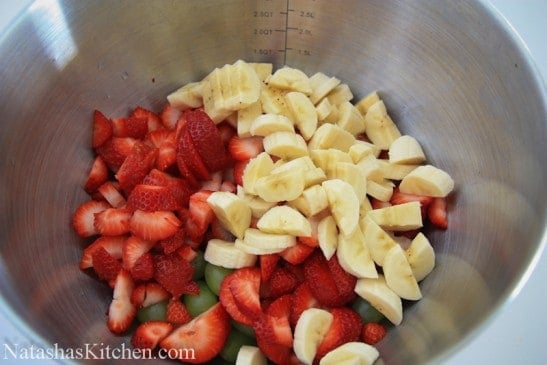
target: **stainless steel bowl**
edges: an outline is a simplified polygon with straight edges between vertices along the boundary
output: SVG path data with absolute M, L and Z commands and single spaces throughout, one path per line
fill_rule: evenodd
M 70 223 L 72 211 L 87 198 L 81 187 L 90 165 L 91 112 L 95 107 L 110 115 L 121 115 L 137 104 L 156 109 L 164 103 L 166 94 L 184 83 L 199 79 L 215 67 L 241 59 L 292 65 L 310 74 L 319 70 L 344 80 L 359 97 L 378 89 L 402 132 L 418 137 L 431 161 L 454 176 L 457 186 L 450 202 L 450 230 L 430 233 L 439 260 L 435 271 L 423 283 L 424 299 L 407 308 L 402 326 L 392 330 L 379 347 L 385 364 L 437 363 L 451 354 L 502 305 L 520 284 L 546 239 L 547 117 L 545 88 L 515 35 L 482 2 L 467 0 L 454 2 L 377 0 L 336 2 L 325 0 L 253 1 L 72 1 L 36 0 L 0 40 L 0 286 L 0 305 L 35 343 L 47 347 L 75 348 L 97 343 L 118 347 L 129 338 L 112 336 L 105 327 L 105 312 L 111 296 L 110 290 L 77 269 L 84 242 L 73 234 Z

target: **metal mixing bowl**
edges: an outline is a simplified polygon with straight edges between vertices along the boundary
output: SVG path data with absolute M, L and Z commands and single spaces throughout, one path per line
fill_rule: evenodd
M 437 253 L 437 268 L 422 284 L 424 299 L 407 308 L 403 324 L 391 331 L 379 347 L 385 364 L 414 364 L 441 361 L 457 349 L 503 304 L 523 281 L 546 241 L 547 117 L 545 88 L 518 39 L 498 16 L 481 2 L 468 0 L 448 2 L 423 0 L 411 1 L 248 0 L 244 1 L 68 1 L 40 0 L 34 3 L 0 40 L 0 287 L 0 306 L 36 344 L 48 347 L 74 348 L 99 342 L 115 347 L 129 339 L 110 335 L 105 325 L 105 311 L 111 298 L 110 289 L 77 269 L 84 242 L 71 231 L 71 212 L 88 197 L 81 188 L 92 159 L 90 146 L 92 110 L 96 108 L 111 116 L 122 115 L 137 104 L 157 110 L 165 101 L 165 95 L 186 82 L 200 79 L 215 67 L 240 59 L 273 62 L 276 67 L 287 64 L 311 74 L 318 70 L 346 81 L 358 98 L 373 90 L 379 90 L 401 131 L 417 137 L 433 164 L 451 173 L 457 186 L 449 205 L 450 230 L 429 232 Z

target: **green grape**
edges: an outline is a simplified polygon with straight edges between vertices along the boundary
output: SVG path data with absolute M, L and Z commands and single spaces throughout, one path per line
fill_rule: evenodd
M 361 317 L 364 323 L 373 322 L 379 323 L 384 317 L 382 313 L 375 309 L 369 302 L 362 298 L 358 296 L 354 302 L 352 307 Z
M 204 281 L 196 281 L 200 289 L 200 293 L 196 295 L 187 294 L 183 296 L 183 302 L 191 316 L 195 317 L 204 312 L 218 302 L 217 296 L 212 292 Z
M 196 257 L 192 260 L 192 264 L 194 268 L 193 276 L 193 280 L 199 280 L 203 279 L 204 275 L 205 268 L 206 262 L 204 258 L 204 254 L 203 251 L 199 250 L 198 249 Z
M 144 322 L 156 320 L 166 321 L 166 310 L 168 301 L 162 301 L 155 304 L 150 305 L 146 307 L 140 308 L 137 313 L 137 317 L 140 322 Z
M 218 295 L 222 281 L 225 277 L 234 271 L 233 269 L 229 269 L 219 266 L 214 265 L 208 262 L 205 266 L 205 270 L 204 274 L 206 283 L 214 294 Z
M 248 336 L 249 337 L 254 338 L 255 336 L 255 334 L 253 328 L 250 326 L 245 325 L 235 321 L 236 320 L 232 320 L 232 327 L 234 328 L 243 334 Z
M 235 363 L 239 349 L 244 345 L 252 345 L 256 346 L 256 342 L 255 339 L 244 334 L 232 327 L 232 328 L 224 346 L 220 354 L 221 357 L 228 362 Z

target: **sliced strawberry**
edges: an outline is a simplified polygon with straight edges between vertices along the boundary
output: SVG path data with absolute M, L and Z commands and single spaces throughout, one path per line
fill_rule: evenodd
M 147 252 L 154 246 L 154 242 L 146 240 L 138 236 L 131 235 L 131 236 L 127 238 L 123 246 L 122 257 L 123 267 L 130 272 L 135 264 L 139 258 Z
M 305 279 L 314 297 L 322 304 L 326 306 L 333 307 L 340 306 L 345 304 L 345 298 L 340 296 L 338 287 L 328 266 L 327 261 L 320 251 L 317 251 L 308 258 L 304 264 L 304 271 Z
M 130 273 L 134 281 L 147 281 L 153 278 L 154 274 L 154 263 L 152 255 L 150 252 L 146 252 L 137 259 L 135 263 L 131 269 Z
M 125 206 L 126 200 L 117 187 L 112 181 L 107 181 L 101 185 L 97 190 L 102 196 L 112 207 L 117 208 L 121 208 Z
M 120 184 L 121 189 L 128 195 L 137 184 L 141 183 L 146 176 L 154 166 L 155 160 L 159 149 L 147 145 L 143 142 L 139 141 L 135 143 L 135 144 L 131 152 L 124 161 L 117 172 L 116 177 Z
M 437 227 L 441 229 L 447 229 L 448 225 L 447 210 L 447 205 L 446 198 L 434 198 L 427 210 L 427 216 L 431 223 L 432 223 Z
M 112 137 L 113 131 L 113 127 L 111 122 L 101 111 L 95 110 L 93 114 L 93 122 L 92 145 L 93 148 L 97 148 L 101 146 Z
M 221 185 L 219 190 L 221 191 L 230 192 L 235 194 L 237 190 L 237 188 L 232 181 L 223 181 Z
M 317 234 L 319 222 L 328 214 L 330 214 L 330 209 L 325 209 L 325 210 L 313 216 L 308 218 L 308 220 L 312 229 L 312 233 L 309 237 L 302 236 L 298 237 L 298 242 L 306 245 L 312 247 L 319 247 L 319 241 L 317 237 L 318 233 Z
M 196 251 L 191 247 L 185 244 L 184 244 L 174 252 L 186 261 L 190 262 L 190 263 L 195 259 L 198 254 L 198 252 Z
M 95 219 L 95 214 L 103 211 L 111 207 L 107 202 L 101 201 L 90 200 L 83 203 L 76 209 L 73 215 L 72 222 L 76 233 L 81 237 L 89 237 L 98 234 L 98 232 L 94 225 Z
M 88 246 L 84 249 L 79 266 L 81 270 L 88 268 L 93 267 L 93 252 L 100 248 L 104 248 L 110 255 L 116 259 L 122 259 L 122 249 L 124 245 L 127 238 L 126 236 L 100 236 Z
M 162 171 L 166 171 L 170 169 L 176 165 L 177 156 L 176 153 L 176 145 L 167 143 L 165 143 L 160 146 L 158 150 L 158 154 L 155 165 L 158 170 Z
M 170 130 L 174 130 L 178 121 L 182 114 L 182 110 L 172 107 L 169 103 L 165 103 L 162 110 L 160 114 L 160 118 L 162 123 L 166 128 Z
M 291 296 L 291 305 L 290 322 L 293 327 L 295 326 L 300 316 L 306 309 L 313 308 L 318 308 L 320 305 L 319 301 L 314 297 L 307 283 L 303 282 L 296 288 L 294 292 Z
M 147 131 L 153 131 L 161 129 L 163 127 L 161 119 L 159 115 L 147 109 L 140 106 L 137 106 L 131 113 L 130 117 L 134 117 L 145 118 L 147 121 Z
M 176 163 L 180 174 L 186 181 L 188 181 L 189 185 L 196 188 L 200 187 L 200 184 L 197 178 L 186 163 L 184 158 L 177 151 Z
M 266 298 L 277 298 L 285 294 L 292 293 L 299 284 L 298 280 L 293 273 L 284 267 L 276 267 L 270 278 L 270 280 L 264 283 L 261 288 L 261 297 Z
M 219 298 L 220 302 L 225 309 L 229 314 L 232 319 L 237 322 L 248 326 L 252 326 L 253 322 L 252 318 L 248 316 L 241 311 L 236 303 L 235 299 L 230 288 L 232 281 L 236 279 L 236 276 L 227 275 L 221 283 L 219 291 Z
M 207 202 L 207 198 L 212 194 L 212 191 L 204 190 L 200 190 L 190 196 L 189 203 L 189 217 L 186 223 L 186 232 L 187 236 L 195 241 L 201 241 L 209 226 L 215 217 L 215 215 L 212 209 Z
M 182 325 L 191 321 L 192 317 L 188 311 L 185 305 L 178 299 L 172 299 L 167 303 L 166 316 L 166 320 L 170 323 L 176 326 Z
M 222 179 L 223 175 L 222 171 L 216 171 L 218 172 L 211 173 L 211 177 L 209 180 L 201 182 L 201 189 L 213 191 L 219 191 L 222 183 Z
M 128 209 L 136 209 L 146 211 L 174 211 L 182 208 L 182 202 L 175 197 L 172 189 L 168 186 L 162 186 L 142 184 L 137 184 L 128 196 L 127 205 Z
M 304 262 L 314 251 L 314 247 L 310 247 L 309 245 L 301 243 L 299 238 L 297 244 L 286 249 L 279 253 L 282 258 L 288 262 L 294 265 L 298 265 Z
M 175 253 L 167 255 L 161 254 L 154 257 L 155 264 L 154 268 L 155 270 L 154 279 L 175 297 L 177 298 L 186 293 L 188 288 L 188 284 L 191 282 L 194 269 L 192 265 Z
M 107 325 L 110 331 L 116 334 L 121 334 L 128 330 L 132 323 L 137 311 L 135 306 L 131 303 L 131 295 L 134 289 L 134 283 L 129 273 L 125 270 L 121 269 L 115 280 L 113 295 L 113 299 L 109 307 Z
M 93 162 L 84 185 L 84 189 L 87 193 L 91 193 L 95 191 L 103 184 L 108 180 L 108 167 L 104 161 L 101 156 L 96 156 Z
M 276 317 L 289 319 L 291 311 L 291 294 L 286 294 L 281 296 L 276 299 L 269 305 L 265 311 L 265 314 L 270 315 Z
M 253 329 L 256 335 L 257 340 L 264 344 L 278 345 L 285 346 L 292 349 L 293 339 L 291 327 L 287 317 L 280 317 L 264 314 L 253 323 Z
M 236 135 L 234 135 L 230 140 L 228 144 L 228 151 L 232 159 L 239 161 L 246 161 L 256 156 L 260 153 L 264 151 L 263 141 L 263 137 L 250 137 L 242 138 Z
M 170 353 L 177 354 L 180 361 L 191 363 L 205 363 L 211 360 L 217 356 L 223 348 L 229 334 L 231 325 L 229 316 L 220 303 L 218 303 L 186 324 L 180 326 L 160 342 L 160 346 Z
M 125 160 L 128 155 L 131 154 L 133 147 L 137 140 L 129 137 L 122 138 L 120 137 L 112 137 L 102 145 L 96 149 L 97 154 L 102 157 L 102 158 L 112 172 L 117 172 Z
M 95 229 L 100 235 L 113 236 L 123 235 L 129 232 L 129 222 L 132 216 L 132 212 L 130 210 L 123 208 L 108 208 L 95 214 L 94 225 Z
M 358 313 L 348 307 L 332 308 L 330 311 L 333 316 L 333 321 L 323 340 L 319 345 L 317 349 L 315 360 L 318 361 L 330 351 L 348 342 L 358 341 L 361 335 L 362 327 L 362 323 L 361 318 Z
M 158 129 L 160 130 L 149 131 L 145 137 L 145 142 L 155 147 L 159 148 L 165 144 L 169 144 L 175 146 L 176 144 L 176 138 L 175 131 L 166 129 Z
M 232 233 L 222 226 L 222 225 L 219 220 L 215 217 L 212 221 L 210 225 L 211 231 L 211 237 L 216 239 L 220 239 L 226 241 L 231 242 L 235 241 L 235 237 Z
M 236 162 L 233 168 L 233 179 L 235 184 L 238 185 L 243 186 L 243 182 L 242 178 L 243 178 L 244 171 L 249 161 L 250 160 L 246 160 L 244 161 L 240 161 Z
M 192 140 L 191 136 L 188 130 L 187 125 L 183 125 L 180 130 L 180 134 L 177 141 L 177 162 L 181 158 L 195 177 L 200 180 L 206 180 L 210 179 L 210 173 Z
M 169 254 L 177 251 L 180 247 L 184 245 L 185 239 L 185 229 L 179 229 L 175 234 L 165 239 L 159 241 L 156 245 L 164 254 Z
M 362 330 L 361 336 L 361 340 L 367 344 L 374 345 L 381 341 L 385 337 L 387 333 L 386 328 L 382 324 L 373 322 L 369 322 L 364 324 Z
M 370 198 L 370 202 L 373 209 L 379 209 L 391 206 L 392 204 L 388 201 L 382 201 L 375 198 Z
M 140 210 L 136 210 L 133 214 L 129 222 L 129 228 L 132 234 L 140 237 L 145 240 L 154 241 L 165 239 L 175 234 L 181 226 L 181 222 L 172 211 L 162 211 L 148 212 Z
M 187 122 L 186 127 L 195 148 L 209 172 L 215 172 L 224 168 L 226 161 L 226 151 L 221 136 L 217 127 L 210 117 L 201 109 L 186 110 L 184 114 Z
M 148 131 L 148 122 L 147 118 L 131 116 L 127 118 L 112 118 L 113 134 L 114 137 L 129 137 L 137 139 L 143 139 L 146 135 Z
M 194 191 L 187 181 L 183 179 L 172 176 L 165 172 L 163 172 L 157 169 L 152 169 L 144 179 L 142 183 L 149 185 L 165 186 L 169 188 L 177 201 L 183 207 L 188 205 L 190 196 Z
M 267 254 L 259 256 L 259 261 L 261 273 L 261 278 L 263 282 L 268 282 L 271 277 L 277 266 L 280 256 L 277 254 Z
M 338 290 L 339 299 L 337 304 L 342 305 L 346 305 L 354 300 L 356 296 L 354 290 L 357 280 L 357 278 L 351 274 L 345 271 L 341 265 L 340 265 L 336 255 L 333 255 L 327 262 L 328 267 L 333 279 L 337 286 Z
M 423 218 L 425 217 L 429 206 L 433 200 L 433 198 L 428 196 L 417 195 L 404 193 L 400 192 L 398 187 L 393 190 L 392 196 L 389 202 L 393 205 L 403 204 L 416 201 L 420 203 Z
M 217 125 L 218 132 L 222 141 L 224 146 L 227 148 L 228 145 L 231 138 L 237 134 L 237 131 L 233 126 L 226 122 L 222 122 Z
M 238 307 L 243 314 L 249 318 L 254 319 L 260 316 L 262 312 L 259 294 L 260 286 L 260 270 L 255 267 L 246 267 L 237 270 L 230 274 L 231 278 L 229 285 L 230 290 Z
M 93 267 L 99 279 L 108 282 L 115 279 L 122 267 L 120 262 L 106 251 L 107 250 L 100 246 L 92 252 Z
M 166 300 L 170 298 L 171 296 L 161 285 L 155 282 L 146 282 L 148 283 L 143 283 L 135 287 L 131 295 L 131 301 L 136 308 L 140 308 L 149 306 Z
M 173 330 L 173 325 L 167 322 L 163 321 L 147 321 L 149 322 L 142 323 L 137 327 L 131 339 L 131 343 L 135 348 L 140 349 L 155 349 L 162 340 L 170 334 Z

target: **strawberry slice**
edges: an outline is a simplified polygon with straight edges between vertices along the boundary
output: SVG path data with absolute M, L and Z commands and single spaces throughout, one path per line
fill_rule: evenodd
M 392 204 L 388 201 L 382 201 L 375 198 L 370 198 L 370 202 L 373 209 L 380 209 L 386 207 L 392 206 Z
M 185 241 L 185 229 L 179 229 L 175 234 L 165 239 L 161 240 L 157 242 L 156 246 L 159 250 L 165 254 L 169 254 L 177 251 L 180 247 L 184 245 Z
M 220 187 L 219 191 L 221 191 L 230 192 L 235 194 L 237 192 L 237 188 L 235 184 L 234 186 L 234 183 L 230 181 L 223 181 Z
M 171 297 L 169 293 L 159 284 L 155 282 L 148 282 L 138 285 L 133 291 L 130 300 L 136 308 L 140 308 L 149 306 L 166 300 Z
M 132 216 L 132 212 L 130 210 L 123 208 L 108 208 L 95 214 L 94 225 L 95 229 L 100 235 L 113 236 L 123 235 L 129 232 L 129 222 Z
M 93 267 L 99 279 L 108 282 L 115 279 L 122 267 L 120 262 L 115 258 L 109 254 L 107 250 L 100 246 L 92 252 Z
M 191 363 L 205 363 L 211 360 L 217 356 L 223 348 L 229 334 L 231 325 L 229 316 L 220 303 L 218 303 L 189 322 L 180 326 L 160 342 L 161 347 L 170 353 L 177 354 L 180 361 Z
M 447 203 L 446 198 L 434 198 L 427 210 L 427 216 L 431 223 L 432 223 L 437 227 L 444 230 L 448 228 L 447 207 Z
M 259 317 L 262 313 L 262 312 L 259 294 L 260 286 L 260 269 L 255 267 L 246 267 L 237 270 L 230 274 L 231 278 L 229 283 L 229 287 L 235 302 L 240 311 L 246 316 L 252 319 Z
M 132 323 L 137 311 L 135 306 L 131 303 L 131 295 L 134 289 L 134 283 L 129 273 L 125 270 L 121 268 L 115 280 L 113 295 L 113 299 L 109 307 L 107 325 L 110 331 L 116 334 L 121 334 L 128 330 Z
M 303 282 L 296 288 L 294 292 L 291 296 L 291 305 L 290 322 L 293 327 L 295 326 L 300 316 L 306 309 L 313 308 L 317 308 L 320 306 L 319 302 L 313 295 L 307 283 Z
M 323 305 L 330 307 L 335 307 L 344 305 L 346 302 L 346 298 L 340 295 L 338 286 L 334 279 L 327 263 L 327 261 L 320 251 L 317 251 L 308 258 L 304 264 L 304 273 L 305 279 L 314 297 Z
M 425 217 L 427 212 L 428 206 L 432 203 L 433 199 L 432 197 L 419 195 L 409 194 L 400 192 L 398 187 L 393 190 L 392 196 L 389 202 L 393 205 L 403 204 L 405 203 L 412 202 L 416 201 L 420 203 L 421 208 L 422 216 Z
M 218 132 L 225 148 L 227 148 L 228 145 L 231 138 L 237 134 L 237 130 L 231 125 L 227 122 L 221 122 L 216 126 L 218 130 Z
M 285 294 L 291 293 L 299 284 L 297 277 L 290 271 L 284 267 L 276 267 L 271 276 L 269 281 L 262 283 L 261 292 L 261 298 L 277 298 Z
M 111 207 L 107 202 L 101 201 L 90 200 L 83 203 L 76 209 L 73 215 L 72 222 L 75 231 L 79 236 L 83 238 L 93 236 L 99 233 L 95 227 L 95 214 L 103 211 Z
M 212 191 L 206 190 L 200 190 L 190 196 L 189 203 L 189 216 L 186 222 L 186 233 L 189 238 L 196 242 L 200 242 L 203 238 L 203 236 L 209 227 L 215 216 L 214 212 L 207 202 L 207 198 L 212 194 Z
M 178 109 L 173 107 L 168 103 L 164 104 L 164 105 L 160 114 L 160 118 L 162 123 L 167 129 L 172 130 L 176 129 L 177 122 L 180 118 L 182 114 L 182 111 Z
M 219 220 L 215 217 L 212 221 L 210 225 L 211 231 L 211 237 L 217 239 L 219 239 L 230 242 L 234 242 L 235 241 L 235 237 L 232 233 L 222 226 L 222 225 Z
M 166 314 L 166 320 L 170 323 L 176 326 L 182 325 L 191 321 L 192 317 L 188 311 L 185 305 L 178 299 L 171 299 L 167 305 Z
M 294 265 L 298 265 L 304 262 L 314 251 L 314 247 L 309 246 L 311 245 L 301 243 L 301 238 L 299 238 L 297 244 L 286 249 L 279 253 L 282 258 L 288 262 Z
M 93 117 L 92 147 L 97 148 L 101 146 L 112 137 L 113 133 L 113 127 L 111 121 L 101 112 L 97 110 L 94 110 Z
M 292 349 L 293 341 L 292 331 L 287 317 L 281 317 L 265 314 L 263 314 L 257 321 L 253 323 L 253 329 L 256 335 L 257 341 L 258 341 L 264 344 L 278 345 L 285 346 Z
M 132 152 L 133 147 L 138 140 L 128 137 L 113 137 L 96 149 L 97 154 L 102 157 L 102 158 L 112 172 L 117 172 L 125 160 L 128 155 Z
M 147 321 L 149 322 L 142 323 L 137 327 L 131 339 L 131 343 L 135 348 L 142 349 L 155 349 L 162 340 L 170 334 L 173 330 L 173 325 L 167 322 L 161 321 Z
M 102 196 L 112 207 L 117 208 L 123 208 L 126 204 L 126 200 L 124 196 L 119 192 L 118 188 L 114 182 L 110 181 L 107 181 L 101 185 L 97 190 Z
M 155 271 L 154 276 L 155 280 L 165 288 L 170 293 L 176 298 L 188 292 L 191 287 L 189 285 L 192 280 L 192 277 L 194 269 L 191 263 L 185 260 L 175 253 L 167 255 L 163 254 L 157 255 L 154 258 L 154 267 Z
M 116 259 L 122 259 L 122 249 L 124 245 L 127 238 L 126 236 L 100 236 L 88 246 L 84 250 L 80 262 L 79 267 L 83 270 L 88 268 L 93 267 L 93 254 L 97 249 L 102 248 L 106 250 L 110 255 Z
M 362 320 L 358 313 L 348 307 L 332 308 L 330 311 L 333 316 L 333 321 L 323 340 L 319 345 L 317 349 L 315 360 L 318 361 L 330 351 L 348 342 L 358 341 L 361 335 L 362 327 Z
M 140 237 L 145 240 L 154 241 L 165 239 L 175 234 L 181 226 L 181 222 L 172 211 L 160 211 L 148 212 L 140 210 L 136 210 L 133 214 L 129 222 L 129 228 L 132 234 Z
M 230 140 L 228 144 L 228 151 L 232 159 L 239 161 L 246 161 L 256 156 L 264 151 L 263 141 L 263 137 L 248 137 L 242 138 L 236 135 L 234 135 Z
M 280 258 L 279 254 L 266 254 L 259 256 L 259 262 L 261 273 L 261 278 L 263 282 L 268 282 L 275 269 Z
M 221 284 L 219 291 L 219 298 L 220 302 L 225 309 L 229 314 L 232 319 L 237 322 L 248 326 L 252 326 L 253 320 L 248 316 L 241 311 L 236 303 L 235 299 L 230 288 L 231 284 L 235 277 L 230 274 L 224 278 Z
M 96 156 L 93 162 L 84 185 L 84 189 L 87 193 L 91 193 L 95 191 L 103 184 L 108 180 L 108 167 L 104 161 L 101 156 Z
M 243 186 L 243 180 L 242 180 L 245 168 L 249 162 L 249 160 L 245 160 L 243 161 L 239 161 L 234 164 L 233 171 L 233 180 L 236 185 L 238 185 Z
M 127 205 L 128 209 L 136 209 L 146 211 L 172 211 L 183 208 L 181 202 L 177 200 L 171 188 L 167 186 L 162 186 L 142 184 L 137 184 L 128 196 Z
M 130 235 L 126 240 L 123 246 L 122 253 L 122 260 L 124 269 L 131 271 L 139 258 L 147 252 L 154 246 L 154 242 L 152 241 L 145 240 L 138 236 Z
M 148 131 L 148 121 L 146 117 L 139 117 L 131 116 L 127 118 L 112 118 L 113 136 L 116 137 L 129 137 L 141 140 L 144 138 Z
M 157 169 L 152 169 L 148 174 L 142 181 L 143 184 L 148 185 L 164 186 L 168 187 L 175 198 L 179 203 L 183 207 L 188 205 L 190 196 L 193 192 L 193 190 L 187 181 L 183 179 L 175 177 L 165 172 L 161 171 Z
M 337 285 L 339 297 L 339 302 L 340 306 L 342 303 L 345 305 L 354 301 L 356 297 L 354 290 L 357 280 L 357 278 L 351 274 L 345 271 L 341 265 L 340 265 L 336 255 L 334 255 L 327 261 L 327 265 L 334 281 Z
M 191 263 L 196 257 L 199 253 L 193 249 L 189 246 L 185 244 L 184 244 L 174 252 L 178 255 L 185 260 Z
M 265 310 L 265 314 L 276 317 L 281 318 L 286 318 L 287 320 L 290 318 L 291 308 L 291 294 L 286 294 L 279 297 L 272 302 Z
M 153 278 L 154 274 L 154 263 L 152 255 L 150 252 L 146 252 L 137 259 L 135 263 L 131 269 L 130 273 L 134 281 L 147 281 Z
M 131 152 L 124 161 L 117 172 L 116 177 L 119 182 L 121 189 L 126 193 L 124 194 L 129 195 L 133 188 L 142 181 L 153 167 L 158 153 L 158 149 L 147 145 L 143 142 L 139 141 L 135 143 L 135 144 Z
M 131 112 L 130 117 L 135 117 L 142 118 L 146 119 L 147 131 L 154 131 L 163 128 L 162 122 L 160 116 L 152 111 L 141 106 L 138 106 Z
M 186 127 L 195 148 L 208 171 L 211 173 L 221 170 L 225 167 L 226 159 L 226 153 L 223 141 L 217 127 L 210 117 L 201 109 L 185 110 L 184 115 L 186 119 Z
M 210 174 L 196 147 L 193 142 L 186 123 L 180 127 L 177 143 L 177 162 L 182 159 L 188 168 L 197 179 L 204 180 L 210 180 Z
M 373 322 L 369 322 L 364 324 L 362 330 L 361 336 L 361 340 L 367 344 L 374 345 L 381 341 L 385 337 L 387 333 L 386 328 L 382 324 Z

